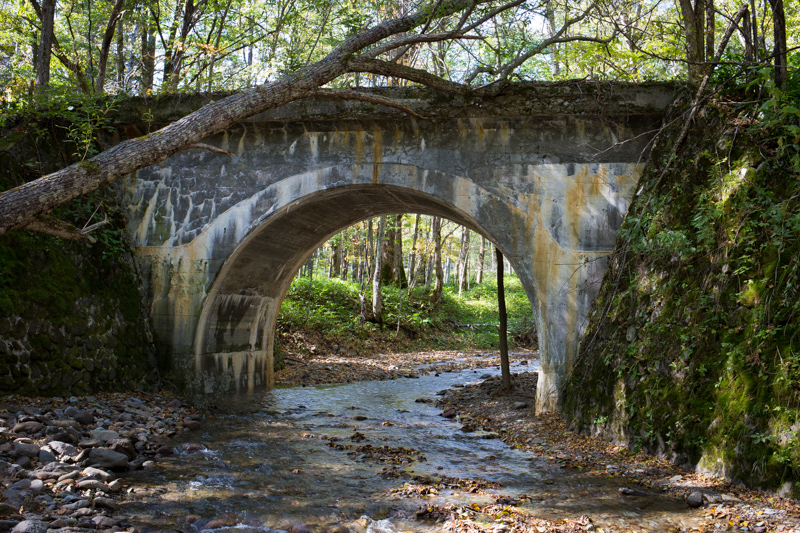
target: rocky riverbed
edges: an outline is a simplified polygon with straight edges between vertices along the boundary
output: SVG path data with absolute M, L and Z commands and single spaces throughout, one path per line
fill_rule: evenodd
M 558 414 L 552 413 L 536 416 L 534 408 L 537 373 L 514 374 L 514 389 L 509 393 L 501 393 L 500 378 L 486 376 L 482 382 L 447 390 L 439 402 L 443 416 L 457 418 L 465 431 L 483 430 L 495 433 L 510 446 L 532 452 L 566 468 L 580 470 L 594 476 L 623 478 L 627 482 L 620 490 L 619 498 L 634 497 L 654 488 L 666 496 L 682 498 L 688 506 L 704 510 L 704 521 L 695 531 L 800 532 L 800 506 L 796 500 L 779 497 L 683 469 L 665 460 L 643 453 L 633 453 L 628 448 L 570 431 Z M 451 510 L 439 512 L 450 519 L 450 531 L 472 531 L 469 516 Z M 636 525 L 621 516 L 616 520 L 611 516 L 606 531 L 636 531 Z M 513 522 L 525 523 L 525 513 L 513 513 Z M 585 517 L 584 530 L 596 530 Z
M 66 398 L 0 398 L 0 532 L 134 531 L 142 520 L 127 513 L 154 508 L 173 494 L 182 502 L 216 478 L 205 472 L 210 466 L 231 477 L 231 466 L 217 458 L 213 449 L 233 448 L 248 455 L 260 438 L 250 434 L 254 423 L 243 417 L 239 435 L 234 438 L 230 419 L 215 442 L 205 442 L 214 420 L 205 421 L 202 444 L 191 444 L 189 438 L 172 439 L 202 427 L 203 415 L 172 396 L 135 393 Z M 514 391 L 501 394 L 499 376 L 468 371 L 478 382 L 453 385 L 441 394 L 436 418 L 447 424 L 457 423 L 464 434 L 480 434 L 482 439 L 501 439 L 507 446 L 563 469 L 611 481 L 620 502 L 663 498 L 692 509 L 692 527 L 674 531 L 731 531 L 800 533 L 800 507 L 797 502 L 712 479 L 679 468 L 666 461 L 570 431 L 557 415 L 534 415 L 536 372 L 516 373 Z M 419 453 L 376 438 L 402 422 L 403 410 L 381 422 L 364 406 L 364 414 L 352 414 L 360 408 L 348 407 L 341 416 L 321 411 L 309 417 L 310 428 L 327 428 L 326 446 L 313 445 L 312 433 L 299 435 L 299 443 L 361 458 L 357 461 L 380 460 L 383 476 L 396 484 L 382 498 L 433 499 L 409 514 L 408 531 L 417 531 L 415 524 L 427 523 L 426 530 L 495 533 L 606 531 L 660 531 L 621 514 L 575 514 L 568 518 L 546 515 L 546 502 L 531 506 L 530 498 L 549 498 L 545 487 L 535 494 L 486 494 L 487 503 L 456 503 L 435 500 L 441 491 L 472 493 L 476 481 L 437 474 L 418 475 L 402 472 L 407 465 L 414 471 Z M 316 379 L 344 382 L 370 379 L 371 372 L 353 372 L 352 368 L 374 367 L 386 372 L 386 378 L 428 374 L 433 381 L 451 370 L 497 365 L 496 354 L 486 358 L 455 351 L 440 359 L 425 353 L 366 359 L 320 357 L 297 367 Z M 261 495 L 261 485 L 248 486 L 245 495 L 272 500 L 283 494 L 301 490 L 290 481 L 305 475 L 322 475 L 326 469 L 306 465 L 304 451 L 277 456 L 290 464 L 284 474 L 272 473 L 266 479 L 286 478 Z M 241 516 L 220 521 L 226 510 L 222 507 L 203 519 L 173 509 L 168 522 L 183 530 L 240 528 Z M 173 468 L 177 459 L 197 469 L 187 490 L 184 477 L 161 486 L 161 473 Z M 361 519 L 338 523 L 335 532 L 376 533 L 382 520 Z M 265 427 L 272 432 L 312 410 L 290 404 L 285 413 Z M 323 533 L 335 529 L 269 522 L 269 528 Z M 238 475 L 243 484 L 257 468 L 246 467 Z M 151 470 L 148 486 L 141 474 L 133 475 L 135 470 Z M 593 494 L 574 494 L 574 500 L 593 499 Z M 324 368 L 333 364 L 343 364 L 338 373 Z M 242 497 L 223 482 L 220 489 Z M 522 360 L 531 354 L 517 354 L 511 359 Z M 263 531 L 267 521 L 251 527 Z M 429 397 L 416 400 L 432 405 Z
M 80 531 L 120 531 L 126 528 L 125 518 L 117 516 L 118 502 L 127 491 L 136 490 L 125 481 L 126 473 L 134 470 L 156 468 L 159 459 L 175 453 L 168 440 L 182 432 L 201 428 L 201 415 L 193 408 L 185 407 L 179 399 L 156 395 L 136 394 L 105 394 L 79 398 L 32 398 L 8 397 L 0 401 L 0 532 L 29 533 Z

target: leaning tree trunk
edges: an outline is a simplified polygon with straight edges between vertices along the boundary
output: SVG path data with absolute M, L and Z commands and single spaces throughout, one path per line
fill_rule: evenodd
M 152 134 L 123 142 L 91 158 L 0 194 L 0 234 L 37 223 L 48 224 L 44 215 L 60 205 L 99 188 L 139 169 L 156 164 L 183 150 L 194 147 L 202 147 L 201 140 L 249 117 L 298 99 L 319 96 L 319 88 L 347 72 L 372 68 L 381 61 L 353 58 L 355 54 L 391 36 L 408 31 L 429 21 L 432 15 L 427 3 L 421 9 L 399 18 L 383 22 L 360 32 L 347 39 L 321 60 L 291 73 L 276 81 L 215 101 Z M 444 0 L 436 3 L 436 17 L 440 18 L 473 7 L 476 2 L 472 0 Z M 439 80 L 449 88 L 464 90 L 459 84 Z M 356 99 L 355 91 L 347 91 L 347 98 Z

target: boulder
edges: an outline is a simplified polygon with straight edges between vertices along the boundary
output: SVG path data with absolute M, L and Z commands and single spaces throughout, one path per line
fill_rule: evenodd
M 93 479 L 85 479 L 76 483 L 76 487 L 80 490 L 90 490 L 107 491 L 108 489 L 107 485 L 99 480 Z
M 43 430 L 45 426 L 41 423 L 36 421 L 27 421 L 25 422 L 21 422 L 16 424 L 13 428 L 13 433 L 30 434 L 35 434 Z
M 90 450 L 88 458 L 89 463 L 94 466 L 98 466 L 102 468 L 117 469 L 127 469 L 128 465 L 128 459 L 127 455 L 104 448 L 94 448 Z
M 18 523 L 11 531 L 11 533 L 46 533 L 48 526 L 45 522 L 37 520 L 25 520 Z
M 111 440 L 118 439 L 121 437 L 116 431 L 103 429 L 96 429 L 89 432 L 93 439 L 99 440 L 105 443 Z
M 114 480 L 116 476 L 112 473 L 96 468 L 92 467 L 88 467 L 83 469 L 83 474 L 102 481 L 106 482 Z
M 109 449 L 118 452 L 123 453 L 128 456 L 129 460 L 134 458 L 137 454 L 135 449 L 130 439 L 124 438 L 119 438 L 117 439 L 111 439 L 106 443 Z
M 35 444 L 16 441 L 14 445 L 12 453 L 12 457 L 37 457 L 41 448 Z
M 686 496 L 685 501 L 688 506 L 693 508 L 697 508 L 702 506 L 704 502 L 703 493 L 698 491 L 695 491 Z
M 79 451 L 74 445 L 59 441 L 53 441 L 49 442 L 49 447 L 56 453 L 60 455 L 65 455 L 71 457 L 78 455 Z
M 85 410 L 81 410 L 76 413 L 73 417 L 74 420 L 79 423 L 85 425 L 89 425 L 94 423 L 95 419 L 94 415 L 91 411 Z

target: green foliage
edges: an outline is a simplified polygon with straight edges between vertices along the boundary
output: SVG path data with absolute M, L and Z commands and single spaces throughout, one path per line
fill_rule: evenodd
M 382 287 L 385 311 L 383 328 L 373 323 L 361 321 L 360 312 L 359 287 L 358 283 L 332 278 L 319 277 L 315 278 L 299 277 L 294 279 L 281 308 L 278 327 L 278 340 L 298 331 L 317 332 L 330 345 L 337 344 L 362 351 L 369 351 L 388 344 L 394 349 L 409 350 L 430 348 L 441 349 L 492 349 L 498 346 L 497 330 L 493 325 L 498 323 L 496 292 L 496 283 L 488 282 L 476 286 L 460 295 L 449 286 L 444 289 L 441 305 L 433 309 L 423 287 L 416 287 L 409 296 L 407 290 L 389 286 Z M 510 333 L 527 331 L 531 326 L 531 307 L 517 276 L 507 276 L 505 284 Z M 453 322 L 461 324 L 478 324 L 480 327 L 456 327 Z M 400 333 L 396 330 L 399 318 Z M 371 306 L 367 296 L 367 310 Z
M 761 77 L 765 100 L 757 104 L 742 104 L 732 116 L 730 106 L 708 107 L 705 118 L 685 144 L 660 190 L 653 189 L 661 171 L 656 164 L 642 178 L 643 189 L 620 231 L 620 242 L 586 336 L 595 341 L 583 344 L 565 403 L 565 412 L 581 426 L 623 427 L 632 445 L 677 457 L 679 461 L 771 488 L 800 480 L 800 266 L 800 174 L 794 135 L 798 117 L 794 106 L 800 86 L 796 77 L 782 90 L 775 90 L 766 71 Z M 660 150 L 671 149 L 668 135 Z M 662 154 L 656 151 L 652 159 L 658 162 Z

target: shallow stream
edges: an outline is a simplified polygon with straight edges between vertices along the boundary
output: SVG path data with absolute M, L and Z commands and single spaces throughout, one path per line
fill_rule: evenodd
M 222 402 L 227 413 L 208 420 L 201 432 L 188 434 L 175 448 L 196 448 L 163 460 L 157 469 L 139 472 L 129 478 L 136 488 L 121 510 L 140 531 L 166 530 L 193 531 L 205 528 L 263 531 L 283 530 L 323 532 L 353 530 L 366 525 L 368 533 L 442 530 L 434 523 L 414 520 L 415 512 L 425 503 L 484 504 L 494 502 L 497 495 L 514 498 L 527 494 L 531 501 L 518 507 L 539 517 L 556 520 L 589 515 L 596 526 L 625 525 L 628 531 L 687 530 L 700 518 L 683 503 L 656 491 L 623 498 L 618 491 L 625 481 L 562 468 L 531 453 L 513 449 L 485 432 L 462 432 L 458 421 L 445 419 L 432 402 L 438 391 L 500 373 L 497 367 L 386 381 L 278 389 L 270 393 L 229 398 Z M 457 489 L 441 490 L 438 495 L 410 497 L 388 492 L 414 480 L 397 473 L 435 477 L 480 478 L 502 485 L 479 494 Z M 536 371 L 538 362 L 513 365 L 512 372 Z

